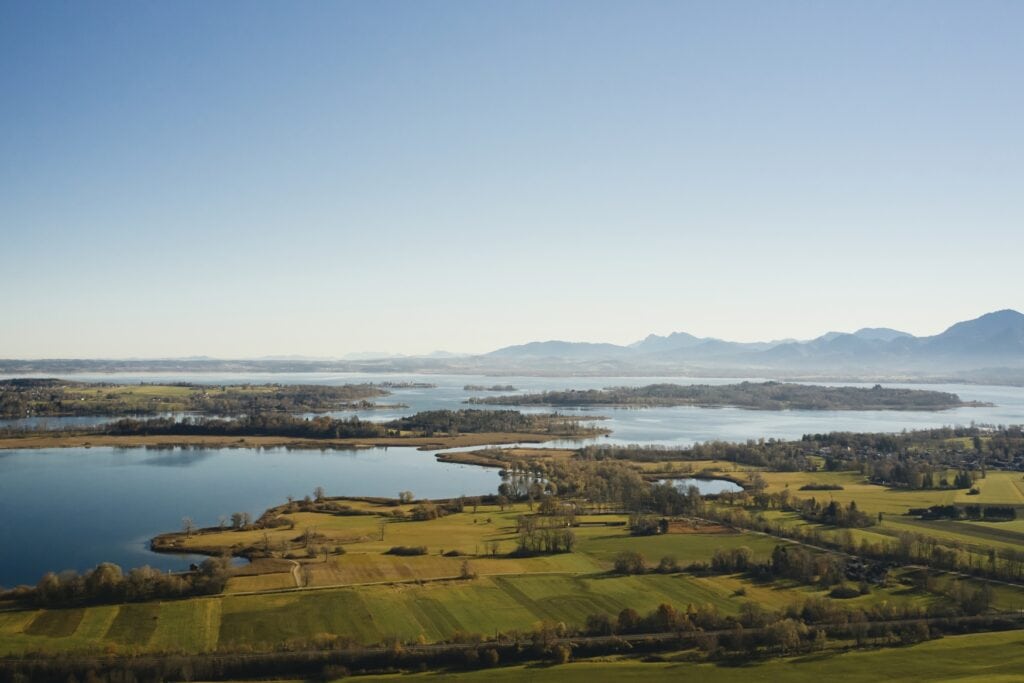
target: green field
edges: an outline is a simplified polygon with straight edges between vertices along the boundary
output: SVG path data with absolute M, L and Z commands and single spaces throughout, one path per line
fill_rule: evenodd
M 710 604 L 727 614 L 734 614 L 748 601 L 773 610 L 825 592 L 809 587 L 783 583 L 756 584 L 740 576 L 695 577 L 683 574 L 627 576 L 605 574 L 545 574 L 535 573 L 421 584 L 393 584 L 200 599 L 67 610 L 7 613 L 0 616 L 0 652 L 83 650 L 112 646 L 118 651 L 211 651 L 220 646 L 269 646 L 295 639 L 307 640 L 329 633 L 368 645 L 396 636 L 406 641 L 447 639 L 460 632 L 488 634 L 529 630 L 544 621 L 581 625 L 591 613 L 614 615 L 627 606 L 644 613 L 665 602 L 681 608 Z M 900 603 L 928 601 L 935 597 L 896 585 L 844 603 L 852 607 L 881 602 Z
M 599 661 L 576 662 L 557 666 L 514 666 L 463 673 L 433 673 L 359 678 L 368 681 L 478 681 L 492 683 L 507 681 L 532 681 L 538 683 L 588 683 L 605 680 L 637 681 L 691 680 L 706 683 L 764 682 L 769 683 L 820 683 L 827 681 L 874 683 L 881 681 L 892 683 L 1010 683 L 1024 680 L 1024 631 L 948 637 L 910 647 L 839 653 L 832 652 L 732 666 L 675 661 L 645 663 L 634 659 L 610 658 Z
M 625 514 L 593 515 L 581 518 L 574 553 L 529 557 L 506 556 L 516 545 L 516 519 L 531 511 L 523 504 L 503 510 L 491 505 L 422 522 L 393 517 L 393 509 L 412 510 L 410 505 L 381 508 L 374 503 L 353 501 L 353 507 L 384 516 L 280 511 L 292 524 L 266 530 L 205 532 L 183 540 L 192 548 L 271 547 L 274 557 L 258 560 L 230 580 L 225 595 L 187 600 L 68 609 L 0 612 L 0 654 L 79 652 L 197 652 L 276 647 L 283 643 L 315 640 L 327 636 L 367 645 L 394 639 L 435 643 L 467 632 L 490 636 L 500 632 L 527 631 L 546 621 L 581 627 L 592 614 L 615 615 L 626 607 L 645 614 L 664 602 L 682 609 L 710 604 L 725 614 L 737 614 L 746 602 L 776 611 L 828 593 L 824 589 L 783 580 L 761 583 L 741 575 L 696 576 L 684 573 L 623 576 L 610 572 L 616 555 L 626 550 L 640 553 L 653 568 L 663 556 L 673 556 L 680 565 L 709 562 L 716 550 L 748 547 L 759 561 L 766 560 L 781 541 L 768 535 L 743 532 L 685 533 L 630 537 Z M 1024 537 L 1023 523 L 930 522 L 889 514 L 880 526 L 843 531 L 814 524 L 824 535 L 850 534 L 855 538 L 892 543 L 901 531 L 925 532 L 966 547 L 983 544 L 1015 548 Z M 846 608 L 926 606 L 942 600 L 956 578 L 945 575 L 930 584 L 933 594 L 905 579 L 916 570 L 899 570 L 887 585 L 874 587 L 869 594 L 837 602 Z M 857 481 L 854 473 L 769 473 L 773 488 L 826 477 L 849 488 L 837 493 L 867 501 L 863 509 L 882 499 L 890 510 L 901 494 Z M 993 607 L 1012 610 L 1024 605 L 1024 589 L 996 585 Z M 1011 477 L 989 475 L 992 495 L 1006 496 L 1017 487 Z M 761 512 L 766 519 L 788 526 L 809 525 L 794 512 Z M 309 554 L 297 540 L 308 533 L 330 551 Z M 386 553 L 394 545 L 427 547 L 425 555 L 403 556 Z M 788 662 L 755 666 L 755 672 L 791 671 Z M 592 663 L 556 670 L 584 677 Z M 622 675 L 666 675 L 655 665 Z M 700 676 L 717 676 L 733 670 L 697 667 Z M 465 563 L 476 578 L 459 579 Z M 913 492 L 915 498 L 953 494 Z M 841 654 L 835 660 L 860 661 Z M 614 665 L 635 668 L 635 661 Z
M 713 604 L 726 613 L 736 613 L 745 599 L 734 597 L 732 588 L 720 588 L 683 575 L 607 576 L 586 576 L 553 574 L 483 577 L 477 580 L 426 584 L 422 586 L 370 586 L 358 588 L 247 596 L 224 599 L 221 623 L 221 644 L 263 643 L 268 644 L 330 632 L 365 643 L 375 643 L 393 635 L 411 641 L 423 636 L 428 642 L 448 638 L 458 632 L 492 634 L 496 631 L 529 630 L 542 621 L 581 625 L 591 613 L 616 614 L 628 606 L 645 613 L 665 602 L 679 606 Z

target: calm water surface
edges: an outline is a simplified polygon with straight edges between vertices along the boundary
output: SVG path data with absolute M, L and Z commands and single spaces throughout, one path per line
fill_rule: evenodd
M 734 482 L 728 480 L 720 479 L 678 478 L 680 479 L 664 480 L 661 481 L 670 481 L 679 489 L 684 491 L 688 490 L 691 486 L 697 488 L 701 495 L 712 495 L 727 492 L 740 492 L 743 488 Z
M 266 508 L 284 502 L 289 494 L 301 498 L 322 485 L 329 495 L 397 496 L 400 490 L 412 490 L 418 497 L 437 498 L 495 492 L 500 481 L 497 470 L 437 462 L 433 454 L 406 448 L 335 451 L 273 449 L 156 449 L 69 448 L 63 449 L 0 451 L 0 583 L 6 586 L 35 582 L 46 570 L 86 569 L 102 561 L 112 561 L 126 568 L 146 564 L 164 569 L 184 569 L 193 558 L 149 553 L 147 540 L 160 532 L 181 529 L 182 518 L 189 515 L 200 527 L 217 525 L 219 516 L 245 510 L 257 518 Z
M 200 525 L 215 525 L 219 515 L 245 510 L 256 516 L 291 495 L 302 497 L 321 484 L 332 495 L 394 495 L 408 488 L 419 496 L 433 498 L 494 492 L 499 481 L 496 471 L 435 462 L 433 454 L 406 448 L 377 449 L 352 452 L 237 449 L 164 451 L 95 448 L 0 452 L 0 581 L 0 585 L 36 581 L 45 570 L 85 569 L 107 559 L 127 567 L 145 564 L 173 569 L 182 567 L 189 560 L 152 554 L 146 550 L 145 541 L 156 533 L 180 528 L 182 516 L 190 516 Z M 971 385 L 887 385 L 955 392 L 963 399 L 991 402 L 996 406 L 935 412 L 865 411 L 753 411 L 734 408 L 564 409 L 560 412 L 609 417 L 599 424 L 614 432 L 589 443 L 683 445 L 716 439 L 735 441 L 762 438 L 798 438 L 806 433 L 837 431 L 897 431 L 949 425 L 1024 423 L 1024 388 Z M 398 382 L 430 382 L 437 387 L 395 389 L 379 402 L 407 404 L 407 409 L 340 412 L 332 415 L 382 421 L 424 410 L 463 408 L 468 397 L 494 393 L 464 391 L 464 385 L 512 384 L 521 394 L 549 390 L 637 386 L 660 382 L 687 384 L 728 384 L 740 379 L 602 377 L 566 378 L 320 373 L 288 374 L 246 373 L 177 374 L 76 374 L 68 379 L 130 383 L 182 381 L 212 384 L 259 383 L 328 384 Z M 44 418 L 49 426 L 81 424 L 96 418 Z M 549 408 L 526 408 L 530 412 L 549 412 Z M 558 442 L 552 445 L 575 445 L 580 442 Z

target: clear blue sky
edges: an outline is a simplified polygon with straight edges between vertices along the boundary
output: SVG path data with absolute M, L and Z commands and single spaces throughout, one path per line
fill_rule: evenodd
M 552 338 L 622 342 L 677 329 L 741 341 L 888 325 L 925 335 L 993 309 L 1024 308 L 1024 2 L 594 2 L 61 2 L 5 0 L 0 12 L 0 357 L 247 356 L 282 354 L 337 356 L 356 351 L 484 351 L 510 343 Z

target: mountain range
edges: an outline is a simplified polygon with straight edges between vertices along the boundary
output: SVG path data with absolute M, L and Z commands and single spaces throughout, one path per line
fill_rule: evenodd
M 956 323 L 938 335 L 921 337 L 890 328 L 864 328 L 851 333 L 829 332 L 811 340 L 784 340 L 751 343 L 735 342 L 678 332 L 666 336 L 652 335 L 629 345 L 559 341 L 542 341 L 507 347 L 473 358 L 483 366 L 527 366 L 535 370 L 560 366 L 567 368 L 598 364 L 607 372 L 616 366 L 634 371 L 654 372 L 705 371 L 743 372 L 828 374 L 847 376 L 874 374 L 955 374 L 971 371 L 1024 368 L 1024 313 L 1007 309 L 986 314 L 972 320 Z
M 851 333 L 829 332 L 810 340 L 786 339 L 754 343 L 736 342 L 678 332 L 662 336 L 653 334 L 629 345 L 554 340 L 530 342 L 476 355 L 437 352 L 424 356 L 401 356 L 379 353 L 354 354 L 339 360 L 293 356 L 230 360 L 201 357 L 169 359 L 104 359 L 0 360 L 0 375 L 12 376 L 47 373 L 158 371 L 163 372 L 374 372 L 568 376 L 572 375 L 623 376 L 758 377 L 784 380 L 947 381 L 1024 385 L 1024 313 L 1006 309 L 954 324 L 938 335 L 919 337 L 891 328 L 864 328 Z

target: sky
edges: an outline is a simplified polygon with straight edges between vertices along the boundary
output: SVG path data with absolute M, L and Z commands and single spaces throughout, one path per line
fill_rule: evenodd
M 0 11 L 0 358 L 311 355 L 337 358 L 351 352 L 482 352 L 510 344 L 550 339 L 624 343 L 676 330 L 740 341 L 814 337 L 826 331 L 885 325 L 922 335 L 1003 307 L 1024 310 L 1024 40 L 1024 3 L 1014 1 L 708 2 L 490 2 L 429 0 L 346 2 L 68 2 L 3 0 Z

